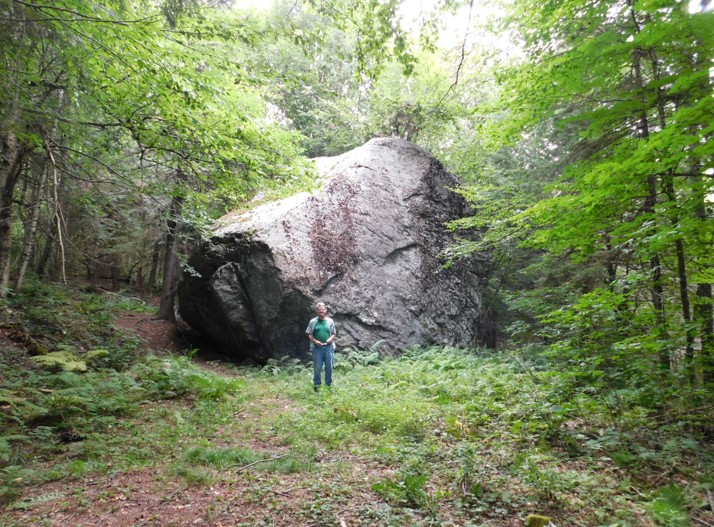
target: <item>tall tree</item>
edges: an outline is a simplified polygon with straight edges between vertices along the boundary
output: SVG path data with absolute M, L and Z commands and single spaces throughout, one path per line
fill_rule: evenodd
M 680 3 L 671 0 L 570 2 L 563 0 L 521 0 L 513 3 L 507 24 L 519 34 L 526 56 L 518 67 L 505 70 L 501 76 L 504 95 L 498 110 L 507 118 L 496 122 L 492 137 L 518 139 L 533 133 L 543 120 L 583 129 L 576 144 L 570 147 L 560 179 L 550 187 L 550 196 L 512 218 L 529 224 L 534 230 L 526 242 L 531 246 L 581 262 L 602 262 L 605 268 L 599 303 L 592 302 L 589 308 L 615 313 L 626 304 L 632 309 L 629 320 L 601 340 L 601 345 L 637 350 L 643 364 L 680 364 L 679 349 L 693 345 L 692 325 L 688 321 L 689 284 L 702 280 L 711 264 L 711 238 L 699 232 L 711 232 L 711 204 L 701 200 L 712 193 L 714 183 L 708 171 L 712 164 L 711 125 L 714 120 L 714 106 L 710 103 L 712 84 L 708 69 L 713 53 L 712 14 L 691 16 Z M 700 342 L 710 340 L 707 314 L 698 326 Z M 712 359 L 711 352 L 701 345 L 698 352 L 708 372 Z M 706 307 L 712 303 L 704 287 L 697 301 Z M 555 148 L 563 136 L 553 135 L 549 137 Z
M 82 2 L 75 0 L 38 4 L 9 0 L 2 4 L 1 97 L 2 164 L 0 226 L 0 264 L 3 293 L 8 290 L 13 250 L 12 224 L 19 206 L 15 190 L 20 177 L 41 179 L 43 173 L 24 163 L 28 152 L 40 149 L 53 156 L 65 190 L 80 198 L 69 203 L 84 216 L 98 219 L 76 225 L 54 205 L 58 213 L 54 231 L 58 236 L 84 232 L 93 225 L 99 230 L 85 238 L 110 240 L 106 255 L 97 254 L 91 242 L 86 245 L 86 254 L 68 254 L 70 267 L 81 262 L 92 262 L 106 258 L 115 270 L 122 262 L 119 246 L 126 243 L 127 229 L 114 227 L 127 219 L 123 212 L 136 194 L 150 197 L 160 209 L 171 210 L 171 195 L 201 192 L 218 192 L 226 202 L 250 195 L 261 181 L 277 178 L 285 181 L 302 178 L 306 169 L 293 163 L 298 154 L 292 134 L 282 132 L 278 125 L 270 124 L 260 94 L 260 85 L 252 81 L 232 53 L 235 41 L 250 44 L 257 36 L 248 22 L 229 12 L 216 17 L 211 11 L 179 10 L 179 4 L 151 6 L 133 2 Z M 163 215 L 155 213 L 144 218 L 157 225 Z M 171 179 L 176 167 L 187 177 L 179 181 Z

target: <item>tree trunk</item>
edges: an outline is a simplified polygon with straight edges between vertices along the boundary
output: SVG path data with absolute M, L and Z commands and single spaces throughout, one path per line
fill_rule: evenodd
M 685 347 L 685 367 L 689 372 L 691 378 L 693 374 L 695 332 L 691 323 L 691 308 L 689 296 L 687 270 L 685 255 L 684 244 L 680 238 L 675 241 L 675 248 L 677 256 L 677 267 L 681 308 L 686 342 Z
M 53 177 L 53 196 L 55 221 L 57 240 L 59 249 L 61 277 L 62 283 L 67 284 L 66 269 L 66 262 L 65 247 L 63 233 L 63 228 L 64 218 L 59 197 L 60 193 L 59 191 L 61 183 L 61 179 L 58 174 L 57 167 L 51 148 L 48 152 L 48 157 Z
M 696 328 L 700 334 L 701 348 L 696 361 L 698 368 L 701 372 L 703 384 L 707 387 L 714 388 L 714 301 L 712 283 L 701 283 L 697 285 L 693 316 Z M 703 224 L 710 221 L 704 200 L 701 196 L 696 212 L 696 216 Z M 705 238 L 702 242 L 703 247 L 710 247 L 711 241 Z M 700 232 L 707 232 L 703 228 Z
M 697 362 L 701 372 L 704 386 L 709 387 L 710 389 L 714 387 L 714 301 L 712 288 L 712 284 L 698 284 L 696 292 L 696 301 L 694 307 L 694 318 L 696 322 L 700 333 L 701 343 L 701 348 Z
M 180 226 L 180 216 L 183 199 L 179 197 L 174 197 L 171 204 L 170 217 L 167 222 L 168 229 L 166 235 L 163 284 L 159 310 L 157 318 L 174 322 L 176 321 L 175 310 L 175 300 L 179 277 L 178 254 L 178 237 Z
M 119 258 L 115 255 L 111 255 L 108 261 L 108 265 L 110 273 L 112 286 L 112 291 L 118 291 L 120 287 L 121 272 L 120 271 Z
M 148 279 L 146 285 L 146 292 L 150 295 L 152 294 L 155 287 L 162 246 L 160 240 L 156 240 L 153 247 L 152 258 L 150 270 Z
M 663 338 L 666 333 L 666 323 L 664 299 L 664 289 L 662 283 L 662 272 L 659 254 L 650 254 L 649 260 L 650 276 L 650 293 L 656 319 L 656 335 Z M 649 175 L 646 180 L 647 194 L 643 204 L 643 212 L 654 217 L 657 200 L 657 175 Z M 636 48 L 633 53 L 633 66 L 636 84 L 640 89 L 644 89 L 641 61 L 644 51 Z M 647 140 L 650 134 L 647 113 L 643 110 L 638 121 L 638 134 L 640 139 Z M 670 370 L 670 362 L 669 349 L 662 347 L 659 352 L 659 366 L 664 370 Z M 642 93 L 643 105 L 645 102 L 645 95 Z M 633 20 L 636 18 L 633 10 Z
M 695 331 L 692 326 L 691 307 L 690 301 L 685 248 L 683 239 L 679 236 L 675 241 L 675 252 L 677 260 L 677 271 L 681 311 L 684 326 L 685 342 L 685 350 L 684 365 L 693 380 L 694 368 L 694 351 Z M 679 208 L 677 202 L 677 194 L 675 190 L 673 170 L 669 169 L 665 177 L 665 191 L 669 201 L 672 205 L 671 222 L 675 229 L 679 228 L 680 221 Z M 657 87 L 657 109 L 660 127 L 663 131 L 667 127 L 666 102 L 662 88 Z M 656 51 L 652 48 L 649 52 L 653 78 L 657 81 L 661 81 L 659 62 Z
M 617 260 L 615 254 L 616 254 L 612 244 L 611 238 L 609 234 L 605 234 L 605 245 L 607 257 L 606 258 L 606 270 L 608 278 L 608 288 L 613 291 L 617 278 Z
M 30 216 L 25 226 L 25 234 L 18 272 L 15 281 L 15 290 L 19 291 L 22 287 L 27 269 L 31 259 L 36 241 L 36 236 L 42 200 L 41 199 L 44 192 L 44 188 L 49 168 L 49 163 L 46 163 L 41 172 L 32 201 L 32 207 Z
M 11 132 L 3 137 L 2 143 L 2 157 L 8 167 L 0 173 L 0 298 L 6 296 L 9 287 L 10 277 L 12 239 L 11 234 L 13 201 L 15 187 L 21 173 L 24 159 L 27 151 L 24 145 L 20 144 L 15 135 Z
M 40 277 L 44 277 L 46 273 L 48 264 L 52 253 L 55 240 L 54 233 L 57 231 L 54 223 L 56 219 L 54 215 L 51 215 L 49 222 L 45 246 L 36 266 L 36 274 Z M 88 273 L 90 268 L 90 264 L 87 264 Z
M 141 297 L 145 294 L 144 266 L 143 255 L 138 267 L 137 270 L 135 285 L 135 289 Z
M 690 377 L 694 381 L 694 356 L 695 330 L 692 326 L 691 305 L 689 295 L 689 285 L 684 244 L 681 238 L 675 239 L 675 249 L 677 260 L 677 270 L 679 289 L 681 310 L 684 327 L 685 339 L 685 349 L 684 366 Z M 676 199 L 676 196 L 671 174 L 667 176 L 666 185 L 666 191 L 670 200 L 674 203 Z M 671 222 L 676 229 L 679 224 L 680 219 L 675 206 L 675 210 Z
M 88 260 L 85 264 L 86 274 L 86 280 L 90 285 L 95 286 L 98 284 L 98 281 L 96 269 Z
M 143 293 L 143 285 L 144 281 L 143 272 L 144 260 L 144 256 L 142 253 L 139 257 L 139 260 L 132 265 L 127 273 L 126 279 L 126 283 L 131 287 L 133 287 L 135 291 L 141 294 Z M 136 279 L 133 281 L 134 269 L 136 269 Z

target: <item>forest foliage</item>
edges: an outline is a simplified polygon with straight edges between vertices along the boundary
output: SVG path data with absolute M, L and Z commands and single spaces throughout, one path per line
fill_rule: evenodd
M 22 466 L 19 446 L 55 432 L 75 418 L 89 428 L 101 425 L 101 415 L 130 414 L 139 402 L 160 400 L 162 391 L 213 401 L 237 387 L 194 370 L 187 361 L 168 364 L 137 361 L 136 348 L 106 328 L 111 318 L 98 296 L 72 303 L 48 283 L 89 282 L 93 288 L 161 296 L 158 317 L 173 320 L 175 290 L 189 249 L 225 211 L 316 186 L 310 157 L 340 154 L 376 136 L 399 136 L 423 145 L 464 182 L 459 191 L 472 205 L 473 214 L 449 225 L 460 240 L 443 255 L 445 265 L 476 250 L 490 256 L 492 267 L 484 297 L 484 339 L 476 345 L 503 350 L 506 363 L 474 364 L 469 355 L 422 353 L 425 364 L 405 358 L 378 371 L 388 381 L 429 384 L 412 397 L 414 421 L 400 419 L 375 402 L 360 411 L 344 400 L 335 405 L 334 426 L 385 426 L 389 434 L 429 436 L 428 427 L 443 418 L 456 436 L 499 419 L 503 399 L 522 396 L 506 437 L 534 448 L 517 465 L 545 503 L 582 481 L 563 474 L 534 445 L 548 443 L 600 452 L 614 445 L 623 453 L 617 464 L 668 470 L 673 486 L 651 485 L 651 499 L 679 525 L 689 525 L 677 475 L 694 480 L 688 503 L 710 493 L 712 482 L 701 474 L 712 464 L 701 445 L 711 438 L 714 379 L 714 179 L 713 104 L 714 12 L 676 0 L 535 0 L 491 1 L 439 0 L 423 11 L 396 0 L 277 1 L 266 10 L 241 9 L 228 0 L 84 1 L 0 0 L 0 330 L 19 339 L 34 357 L 2 392 L 2 408 L 13 407 L 17 437 L 0 441 L 0 460 L 6 468 Z M 422 472 L 405 470 L 377 487 L 387 501 L 427 508 L 432 504 Z M 465 507 L 504 505 L 479 484 L 507 485 L 498 475 L 478 473 L 478 453 L 463 445 L 462 457 L 473 457 L 456 484 L 472 490 Z M 463 385 L 506 391 L 482 403 L 494 409 L 482 415 L 464 401 L 480 394 L 461 394 L 443 378 L 431 379 L 429 370 L 463 370 Z M 463 403 L 462 416 L 442 416 L 420 397 Z M 588 418 L 598 421 L 579 436 L 565 424 Z M 649 424 L 656 428 L 666 448 L 659 450 L 646 437 Z M 83 335 L 79 324 L 62 325 L 77 315 L 92 319 Z M 531 407 L 518 382 L 537 392 L 537 408 Z M 60 399 L 47 396 L 42 383 L 62 391 Z M 487 388 L 470 371 L 488 376 L 495 383 Z M 117 389 L 110 396 L 100 390 L 103 382 Z
M 3 0 L 0 21 L 1 142 L 0 243 L 1 295 L 20 294 L 28 274 L 54 280 L 111 278 L 113 290 L 125 283 L 141 293 L 161 289 L 160 318 L 173 320 L 175 291 L 188 248 L 224 211 L 247 204 L 257 195 L 279 195 L 314 186 L 309 156 L 338 154 L 378 134 L 405 137 L 428 148 L 465 182 L 460 191 L 473 205 L 473 215 L 450 225 L 458 233 L 470 233 L 444 255 L 445 263 L 475 250 L 492 254 L 493 268 L 485 298 L 490 329 L 481 345 L 525 345 L 551 353 L 596 377 L 626 370 L 628 379 L 683 383 L 710 391 L 714 369 L 712 173 L 712 13 L 692 13 L 684 3 L 666 0 L 576 2 L 536 0 L 489 4 L 486 11 L 470 2 L 440 1 L 430 10 L 406 13 L 397 1 L 276 2 L 271 9 L 251 12 L 222 2 L 31 2 Z

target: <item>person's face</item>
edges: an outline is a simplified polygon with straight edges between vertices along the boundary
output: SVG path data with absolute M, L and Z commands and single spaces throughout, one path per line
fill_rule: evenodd
M 316 307 L 316 312 L 319 318 L 321 319 L 325 317 L 327 312 L 327 310 L 325 306 L 324 305 L 320 305 Z

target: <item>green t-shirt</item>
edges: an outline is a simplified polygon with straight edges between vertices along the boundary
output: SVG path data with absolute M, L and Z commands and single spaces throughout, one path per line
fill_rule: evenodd
M 315 324 L 313 331 L 313 337 L 318 341 L 324 343 L 330 338 L 330 329 L 327 320 L 320 320 L 318 319 Z

